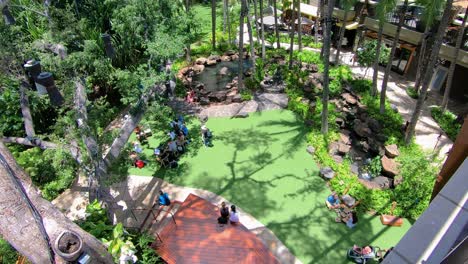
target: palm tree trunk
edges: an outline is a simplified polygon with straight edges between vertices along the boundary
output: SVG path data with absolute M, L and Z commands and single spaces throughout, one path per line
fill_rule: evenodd
M 245 16 L 247 13 L 247 7 L 246 0 L 241 0 L 240 22 L 239 25 L 239 57 L 238 66 L 239 70 L 238 75 L 238 89 L 241 90 L 243 89 L 243 66 L 244 56 L 243 51 L 244 45 L 244 22 Z
M 276 0 L 273 0 L 273 5 L 275 21 L 275 33 L 277 41 L 277 47 L 279 50 L 280 46 L 280 42 L 278 26 L 278 22 L 277 7 Z
M 251 18 L 247 10 L 247 25 L 249 38 L 250 48 L 250 58 L 252 65 L 252 72 L 255 73 L 255 54 L 254 47 L 252 23 L 251 22 Z
M 228 39 L 229 43 L 228 45 L 230 48 L 232 43 L 231 30 L 231 25 L 230 14 L 231 16 L 230 11 L 229 2 L 230 1 L 226 0 L 227 2 L 227 18 L 228 34 Z
M 382 115 L 385 111 L 385 108 L 386 92 L 388 81 L 391 70 L 394 55 L 397 48 L 400 34 L 402 26 L 403 26 L 405 16 L 408 5 L 408 0 L 405 0 L 403 7 L 403 9 L 400 14 L 399 19 L 399 21 L 396 33 L 392 44 L 392 48 L 390 54 L 389 59 L 386 66 L 385 72 L 381 89 L 380 98 L 380 112 Z
M 342 45 L 341 44 L 343 40 L 346 26 L 347 16 L 348 18 L 349 8 L 347 7 L 345 7 L 344 19 L 342 23 L 342 25 L 339 32 L 339 42 L 338 40 L 336 55 L 335 60 L 335 64 L 338 65 L 340 64 L 339 58 L 341 50 Z
M 324 42 L 323 47 L 324 74 L 323 92 L 322 99 L 322 104 L 323 106 L 321 120 L 321 131 L 324 135 L 328 133 L 328 111 L 329 89 L 329 73 L 330 55 L 331 33 L 331 19 L 335 2 L 335 0 L 328 0 L 328 10 L 325 16 Z
M 427 68 L 428 70 L 425 72 L 422 86 L 419 97 L 417 103 L 406 132 L 405 139 L 405 143 L 409 144 L 414 134 L 416 125 L 419 119 L 420 114 L 426 97 L 429 85 L 433 72 L 432 70 L 434 67 L 439 54 L 440 48 L 442 43 L 446 28 L 448 24 L 453 2 L 453 0 L 447 0 L 443 15 L 442 16 L 435 39 L 430 57 L 428 61 Z
M 298 38 L 299 52 L 303 51 L 302 50 L 302 19 L 300 5 L 300 0 L 298 0 L 297 7 L 298 26 Z
M 227 12 L 228 6 L 227 1 L 229 0 L 223 0 L 223 34 L 227 33 L 226 32 L 227 24 Z
M 326 38 L 324 37 L 325 33 L 324 33 L 326 29 L 325 30 L 326 24 L 327 22 L 323 23 L 325 22 L 322 20 L 326 19 L 327 14 L 325 14 L 325 10 L 324 9 L 326 0 L 318 0 L 319 2 L 319 9 L 318 9 L 320 13 L 320 24 L 322 27 L 322 39 Z M 324 45 L 322 45 L 320 56 L 321 59 L 323 59 L 324 53 Z M 331 17 L 330 18 L 331 20 Z
M 257 39 L 257 41 L 260 36 L 259 29 L 257 25 L 258 25 L 258 19 L 257 4 L 257 0 L 253 0 L 254 8 L 254 16 L 255 22 L 253 24 L 255 27 Z
M 376 55 L 373 67 L 374 71 L 373 74 L 373 78 L 371 94 L 374 98 L 377 94 L 377 88 L 378 78 L 379 68 L 380 54 L 382 46 L 383 33 L 384 21 L 380 22 L 379 20 L 379 27 L 377 43 L 376 51 Z
M 421 73 L 424 72 L 425 67 L 424 66 L 423 62 L 425 57 L 426 57 L 426 49 L 427 43 L 429 38 L 430 26 L 428 23 L 425 28 L 425 31 L 423 35 L 423 39 L 419 53 L 416 76 L 414 89 L 418 92 L 421 84 Z
M 216 50 L 216 0 L 212 0 L 211 2 L 211 6 L 212 24 L 212 49 L 213 51 Z
M 265 45 L 264 30 L 263 13 L 263 0 L 259 0 L 260 2 L 260 11 L 261 29 L 261 41 L 262 49 L 261 47 L 262 60 L 265 60 Z
M 289 69 L 292 69 L 293 61 L 293 50 L 294 44 L 295 26 L 295 18 L 294 11 L 296 7 L 297 1 L 295 0 L 293 0 L 292 5 L 292 15 L 290 23 L 290 39 L 289 64 Z
M 442 109 L 444 112 L 447 110 L 448 102 L 452 84 L 455 69 L 457 62 L 458 55 L 460 50 L 464 35 L 464 31 L 468 14 L 468 8 L 466 8 L 464 17 L 461 28 L 459 30 L 456 43 L 454 55 L 454 60 L 451 62 L 448 74 L 448 77 L 445 90 L 444 92 L 444 96 L 442 102 Z

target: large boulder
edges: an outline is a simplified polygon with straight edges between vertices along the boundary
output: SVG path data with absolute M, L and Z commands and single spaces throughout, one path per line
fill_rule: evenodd
M 356 134 L 361 137 L 368 137 L 373 134 L 369 127 L 367 127 L 367 125 L 358 119 L 355 119 L 353 129 Z
M 333 142 L 329 143 L 328 147 L 328 151 L 330 155 L 334 155 L 338 153 L 339 145 L 339 143 L 337 142 Z
M 370 129 L 375 132 L 378 133 L 381 131 L 381 126 L 379 122 L 373 118 L 369 118 L 371 117 L 367 118 L 367 123 Z
M 383 176 L 379 176 L 374 178 L 373 177 L 372 182 L 375 184 L 380 188 L 378 189 L 388 189 L 392 187 L 393 183 L 393 179 Z
M 394 158 L 400 155 L 400 153 L 396 144 L 392 144 L 390 145 L 386 145 L 385 148 L 385 155 L 390 158 Z
M 343 157 L 339 155 L 333 155 L 332 158 L 335 162 L 341 164 L 343 161 Z
M 357 99 L 354 96 L 349 93 L 344 93 L 340 96 L 349 104 L 354 105 L 357 103 Z
M 226 55 L 222 55 L 224 56 L 221 56 L 221 61 L 231 61 L 231 57 Z
M 355 202 L 356 204 L 356 199 L 351 196 L 347 194 L 341 197 L 342 202 L 347 206 L 350 207 L 354 206 Z
M 333 178 L 335 176 L 335 172 L 329 167 L 325 167 L 320 169 L 320 176 L 324 178 L 329 180 Z
M 205 66 L 202 64 L 195 64 L 192 68 L 195 73 L 198 74 L 202 72 L 204 70 Z
M 227 96 L 228 91 L 217 91 L 215 92 L 211 92 L 208 96 L 208 98 L 211 100 L 209 101 L 220 102 L 225 101 Z
M 227 67 L 223 67 L 219 70 L 218 74 L 224 76 L 222 75 L 227 75 L 229 73 L 229 69 Z
M 235 61 L 239 59 L 239 55 L 238 54 L 234 54 L 230 56 L 231 60 L 231 61 Z
M 395 160 L 389 158 L 385 156 L 384 155 L 381 159 L 382 168 L 382 172 L 386 175 L 390 177 L 393 177 L 399 173 L 398 169 L 398 165 Z
M 218 55 L 212 55 L 208 57 L 208 61 L 209 60 L 221 61 L 221 57 Z
M 350 135 L 349 137 L 350 133 L 348 130 L 342 130 L 339 134 L 340 140 L 345 144 L 351 144 Z
M 207 66 L 211 66 L 216 65 L 217 61 L 215 60 L 207 60 L 206 64 Z
M 242 102 L 242 98 L 240 94 L 237 94 L 233 96 L 232 101 L 232 102 L 237 103 L 238 103 Z
M 350 170 L 353 174 L 358 175 L 359 173 L 359 166 L 357 162 L 355 162 L 350 165 Z
M 343 143 L 339 142 L 338 145 L 338 153 L 342 155 L 346 155 L 350 150 L 351 148 L 352 147 Z
M 227 56 L 231 56 L 237 53 L 233 50 L 229 50 L 225 52 L 226 57 Z
M 207 59 L 203 57 L 196 59 L 195 64 L 202 65 L 206 64 L 207 63 Z
M 210 100 L 206 97 L 200 97 L 199 101 L 200 105 L 208 105 L 210 104 Z

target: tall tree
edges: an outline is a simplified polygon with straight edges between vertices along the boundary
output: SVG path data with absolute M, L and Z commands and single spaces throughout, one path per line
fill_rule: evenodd
M 447 79 L 446 86 L 441 106 L 443 111 L 446 111 L 448 104 L 454 73 L 457 62 L 458 56 L 462 43 L 463 40 L 465 27 L 468 14 L 468 8 L 465 9 L 465 14 L 463 20 L 462 25 L 459 30 L 456 43 L 453 60 L 450 65 Z
M 354 4 L 354 0 L 345 0 L 344 2 L 343 0 L 344 16 L 342 23 L 342 26 L 340 27 L 338 44 L 337 45 L 337 49 L 335 59 L 335 64 L 338 65 L 340 64 L 339 58 L 342 46 L 344 35 L 346 29 L 346 25 L 348 17 L 349 12 L 351 8 Z
M 243 79 L 244 74 L 243 69 L 244 55 L 243 51 L 244 47 L 244 24 L 245 16 L 248 15 L 248 12 L 246 0 L 241 0 L 240 20 L 239 23 L 239 55 L 238 66 L 239 70 L 238 75 L 238 87 L 240 91 L 244 88 Z
M 277 47 L 279 50 L 280 46 L 280 40 L 279 35 L 278 22 L 277 5 L 277 0 L 272 0 L 273 2 L 274 15 L 275 31 L 276 39 L 277 43 Z M 273 46 L 273 43 L 272 44 Z
M 257 0 L 253 0 L 254 10 L 254 19 L 255 21 L 252 26 L 255 26 L 256 33 L 257 39 L 261 36 L 260 35 L 259 29 L 257 25 L 258 25 L 258 17 L 257 6 L 258 8 L 257 4 Z
M 260 11 L 261 29 L 261 52 L 262 60 L 265 60 L 265 46 L 264 29 L 263 12 L 263 0 L 259 0 L 260 2 Z
M 232 43 L 231 30 L 232 26 L 231 25 L 231 7 L 229 5 L 229 0 L 225 0 L 227 1 L 227 18 L 228 32 L 228 36 L 229 46 L 230 48 Z
M 248 30 L 249 40 L 250 46 L 249 44 L 250 50 L 250 58 L 252 65 L 252 72 L 255 73 L 255 54 L 254 47 L 253 32 L 251 18 L 249 14 L 249 12 L 247 9 L 247 26 Z M 248 5 L 247 8 L 248 10 Z
M 408 0 L 405 0 L 403 5 L 400 11 L 399 20 L 395 36 L 394 37 L 391 50 L 388 61 L 386 67 L 382 84 L 380 96 L 380 112 L 382 115 L 385 111 L 385 108 L 386 92 L 388 81 L 393 63 L 393 58 L 397 49 L 401 30 L 405 20 L 406 11 L 408 6 Z
M 227 20 L 228 4 L 228 0 L 223 0 L 223 34 L 227 33 L 226 32 L 227 26 Z
M 296 19 L 296 15 L 294 11 L 296 8 L 297 1 L 295 0 L 293 0 L 292 3 L 292 7 L 291 18 L 289 23 L 290 27 L 290 38 L 289 57 L 289 69 L 292 69 L 293 61 L 293 55 L 294 41 L 295 29 L 296 23 L 295 25 Z
M 322 2 L 321 0 L 317 0 L 317 11 L 314 23 L 314 41 L 317 45 L 318 41 L 318 34 L 319 28 L 320 18 L 321 12 L 320 14 L 321 7 L 319 6 L 323 3 Z M 311 0 L 309 0 L 309 4 L 311 4 Z
M 325 33 L 325 24 L 324 20 L 326 19 L 325 8 L 325 4 L 329 4 L 327 0 L 318 0 L 319 2 L 318 10 L 320 14 L 320 25 L 322 28 L 322 40 L 324 43 Z M 321 59 L 323 59 L 324 53 L 324 45 L 322 45 L 320 56 Z
M 301 52 L 303 47 L 302 46 L 302 18 L 300 6 L 301 5 L 301 1 L 299 0 L 297 0 L 297 10 L 298 28 L 298 43 L 299 49 L 298 47 L 299 52 Z
M 32 183 L 31 179 L 17 163 L 5 145 L 0 141 L 0 194 L 2 202 L 0 206 L 0 233 L 14 248 L 34 263 L 50 263 L 63 262 L 63 260 L 55 253 L 57 249 L 52 245 L 62 231 L 72 231 L 78 234 L 81 238 L 83 242 L 83 248 L 92 259 L 94 263 L 113 263 L 112 258 L 102 243 L 63 215 L 54 205 L 42 198 L 39 191 Z
M 332 17 L 335 0 L 328 0 L 327 12 L 325 14 L 325 23 L 323 47 L 324 74 L 323 92 L 322 99 L 322 103 L 323 107 L 321 115 L 321 131 L 324 135 L 328 133 L 328 112 L 329 90 L 329 73 L 330 55 L 331 37 Z
M 212 25 L 212 49 L 213 51 L 216 50 L 216 0 L 211 0 L 211 7 Z
M 436 34 L 435 39 L 429 59 L 427 65 L 427 69 L 424 75 L 423 81 L 419 96 L 412 116 L 405 135 L 405 143 L 409 144 L 414 134 L 415 130 L 427 93 L 430 82 L 433 72 L 432 70 L 435 66 L 446 29 L 447 25 L 448 25 L 453 3 L 453 0 L 447 0 L 441 20 Z
M 379 70 L 380 56 L 382 47 L 383 39 L 383 30 L 386 20 L 386 14 L 394 8 L 396 4 L 396 0 L 385 0 L 379 2 L 377 6 L 377 15 L 379 19 L 379 27 L 377 39 L 377 43 L 375 59 L 373 67 L 373 79 L 371 93 L 372 96 L 376 96 L 377 94 L 378 76 Z
M 420 4 L 424 7 L 423 18 L 424 23 L 425 21 L 425 28 L 421 45 L 419 49 L 419 56 L 417 64 L 417 69 L 415 81 L 415 85 L 414 87 L 416 91 L 419 91 L 421 84 L 422 72 L 425 72 L 426 67 L 425 66 L 424 61 L 427 56 L 426 51 L 427 44 L 430 37 L 431 28 L 433 27 L 435 19 L 441 12 L 445 0 L 420 0 Z
M 188 44 L 187 42 L 187 45 L 185 49 L 186 55 L 186 60 L 189 64 L 191 61 L 191 45 L 190 40 Z M 190 10 L 191 0 L 185 0 L 185 7 L 187 16 L 191 15 L 190 14 Z M 189 35 L 191 30 L 190 26 L 190 23 L 187 23 L 187 32 Z

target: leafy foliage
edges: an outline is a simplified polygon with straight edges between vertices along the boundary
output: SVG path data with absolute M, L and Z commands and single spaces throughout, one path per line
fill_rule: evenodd
M 411 87 L 407 87 L 406 92 L 410 97 L 414 99 L 418 99 L 419 95 L 418 90 L 417 92 L 415 88 L 410 86 Z
M 431 110 L 431 114 L 432 116 L 436 121 L 442 129 L 448 136 L 452 141 L 455 141 L 457 136 L 461 129 L 461 124 L 456 121 L 457 118 L 456 115 L 449 111 L 447 109 L 444 113 L 440 107 L 432 107 Z
M 360 65 L 364 67 L 371 67 L 375 61 L 377 49 L 377 40 L 375 40 L 365 41 L 362 47 L 358 48 L 357 53 L 357 60 L 359 64 Z M 382 45 L 381 48 L 379 56 L 379 63 L 386 63 L 388 60 L 390 53 L 390 49 L 388 48 L 384 45 Z
M 1 239 L 1 236 L 0 238 L 0 263 L 6 263 L 4 264 L 10 263 L 14 263 L 17 261 L 18 257 L 18 252 L 5 240 Z

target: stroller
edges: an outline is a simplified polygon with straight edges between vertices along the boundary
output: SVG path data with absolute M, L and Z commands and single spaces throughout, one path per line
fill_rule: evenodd
M 370 260 L 372 260 L 378 257 L 380 257 L 381 251 L 380 247 L 368 246 L 372 249 L 369 253 L 365 254 L 362 253 L 357 250 L 354 247 L 348 250 L 347 255 L 348 259 L 352 260 L 356 263 L 365 263 Z

